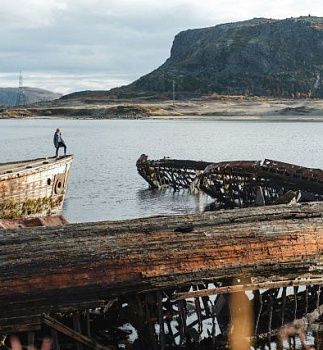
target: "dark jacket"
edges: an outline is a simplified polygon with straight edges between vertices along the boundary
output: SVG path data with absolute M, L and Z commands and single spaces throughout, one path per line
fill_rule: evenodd
M 63 140 L 60 132 L 55 132 L 53 141 L 54 143 L 55 148 L 57 148 L 59 145 L 59 137 L 60 139 L 61 144 L 62 144 L 66 145 L 65 144 Z

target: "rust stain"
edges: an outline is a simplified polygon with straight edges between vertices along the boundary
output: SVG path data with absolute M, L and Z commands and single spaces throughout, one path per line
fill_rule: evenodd
M 51 158 L 23 162 L 4 164 L 0 165 L 0 219 L 15 219 L 24 217 L 50 215 L 55 215 L 59 214 L 62 208 L 67 186 L 67 181 L 73 156 L 67 156 L 59 159 Z

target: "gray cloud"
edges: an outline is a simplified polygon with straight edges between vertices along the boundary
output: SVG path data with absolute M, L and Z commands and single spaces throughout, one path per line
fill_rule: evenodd
M 0 15 L 1 28 L 0 33 L 0 85 L 16 85 L 17 73 L 20 69 L 24 72 L 26 85 L 46 88 L 65 93 L 85 89 L 106 89 L 127 83 L 159 66 L 168 56 L 173 38 L 177 32 L 190 28 L 203 27 L 255 17 L 268 17 L 281 18 L 310 14 L 319 16 L 323 10 L 320 0 L 246 0 L 242 2 L 226 0 L 76 0 L 1 0 Z

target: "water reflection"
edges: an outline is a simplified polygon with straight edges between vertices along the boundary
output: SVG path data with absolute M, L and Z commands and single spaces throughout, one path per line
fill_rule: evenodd
M 194 194 L 187 190 L 183 190 L 175 191 L 170 188 L 167 188 L 159 190 L 154 190 L 146 188 L 147 189 L 141 189 L 136 192 L 137 196 L 137 204 L 142 210 L 146 210 L 147 213 L 151 213 L 153 209 L 152 207 L 154 206 L 162 212 L 171 214 L 174 213 L 191 213 L 192 211 L 200 213 L 204 212 L 206 207 L 212 202 L 212 199 L 205 194 L 201 192 Z
M 321 168 L 323 163 L 323 123 L 298 123 L 218 122 L 197 121 L 107 120 L 26 120 L 0 120 L 0 133 L 2 144 L 1 162 L 32 158 L 53 154 L 52 133 L 58 127 L 63 130 L 69 149 L 76 157 L 72 167 L 66 200 L 65 215 L 70 222 L 79 222 L 126 219 L 147 216 L 200 211 L 202 206 L 199 198 L 186 195 L 181 199 L 179 194 L 161 194 L 159 199 L 152 194 L 147 197 L 141 195 L 147 184 L 137 173 L 135 164 L 141 153 L 148 153 L 151 159 L 159 159 L 168 156 L 179 159 L 190 159 L 210 161 L 269 158 L 307 166 Z

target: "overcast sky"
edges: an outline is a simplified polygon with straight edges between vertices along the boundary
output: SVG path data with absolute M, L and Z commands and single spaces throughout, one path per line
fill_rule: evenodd
M 0 86 L 17 86 L 19 70 L 23 71 L 25 85 L 45 88 L 58 92 L 66 93 L 79 90 L 94 89 L 107 89 L 128 83 L 158 67 L 168 57 L 173 39 L 177 32 L 187 29 L 212 26 L 217 24 L 259 17 L 283 18 L 310 14 L 323 17 L 323 0 L 143 0 L 0 0 Z

